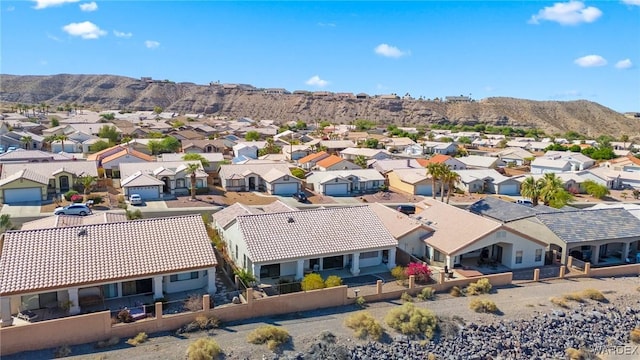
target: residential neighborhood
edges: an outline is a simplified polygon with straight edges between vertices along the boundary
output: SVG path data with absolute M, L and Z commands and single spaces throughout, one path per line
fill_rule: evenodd
M 498 136 L 480 131 L 404 128 L 401 137 L 372 123 L 363 128 L 344 124 L 289 126 L 249 118 L 184 120 L 178 113 L 87 111 L 55 113 L 56 124 L 42 120 L 36 128 L 28 117 L 17 113 L 1 115 L 14 125 L 0 125 L 0 200 L 5 223 L 0 252 L 0 309 L 2 329 L 36 326 L 50 321 L 106 311 L 117 325 L 124 309 L 135 321 L 154 321 L 173 314 L 232 308 L 260 299 L 307 291 L 299 285 L 307 276 L 338 277 L 349 292 L 370 290 L 379 297 L 383 284 L 394 284 L 393 270 L 416 264 L 430 268 L 430 283 L 445 287 L 448 281 L 474 281 L 481 277 L 509 273 L 511 281 L 527 281 L 587 274 L 592 271 L 640 264 L 640 218 L 634 206 L 640 196 L 640 161 L 635 156 L 640 148 L 625 140 L 627 154 L 605 158 L 587 156 L 611 147 L 610 138 L 598 141 Z M 85 206 L 80 215 L 73 215 L 73 204 Z

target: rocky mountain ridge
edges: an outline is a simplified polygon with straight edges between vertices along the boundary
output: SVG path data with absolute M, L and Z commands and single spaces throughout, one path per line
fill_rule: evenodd
M 415 99 L 390 98 L 383 96 L 358 99 L 343 94 L 302 92 L 287 94 L 275 94 L 240 86 L 227 86 L 220 84 L 200 85 L 192 83 L 177 83 L 110 75 L 77 75 L 62 74 L 37 76 L 0 75 L 0 101 L 6 106 L 12 104 L 38 104 L 45 103 L 51 106 L 66 104 L 76 104 L 92 110 L 152 110 L 157 106 L 183 114 L 204 114 L 231 118 L 248 117 L 255 119 L 272 119 L 281 122 L 300 120 L 307 122 L 326 120 L 338 123 L 348 123 L 358 119 L 367 119 L 382 125 L 412 126 L 438 124 L 490 125 L 535 128 L 541 129 L 548 133 L 562 133 L 573 131 L 592 137 L 605 134 L 617 137 L 624 134 L 631 138 L 640 136 L 640 121 L 623 115 L 597 103 L 585 100 L 571 101 L 538 101 L 500 97 L 487 98 L 477 101 L 452 102 Z

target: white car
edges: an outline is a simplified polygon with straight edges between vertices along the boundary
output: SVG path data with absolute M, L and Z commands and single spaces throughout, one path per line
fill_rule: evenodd
M 140 205 L 144 202 L 139 194 L 131 194 L 129 200 L 131 205 Z
M 73 204 L 62 207 L 55 208 L 54 215 L 74 215 L 85 216 L 93 213 L 92 212 L 91 209 L 85 204 Z

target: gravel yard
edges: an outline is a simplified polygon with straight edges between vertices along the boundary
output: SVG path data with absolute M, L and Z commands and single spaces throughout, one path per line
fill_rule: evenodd
M 593 334 L 592 345 L 607 346 L 595 343 L 603 339 L 617 345 L 616 337 L 624 339 L 628 331 L 622 324 L 640 324 L 640 277 L 634 276 L 617 278 L 558 280 L 517 285 L 498 289 L 485 297 L 495 302 L 500 310 L 500 315 L 478 314 L 468 308 L 470 298 L 464 297 L 456 298 L 446 294 L 438 294 L 434 301 L 416 302 L 416 306 L 430 308 L 441 318 L 461 317 L 465 322 L 463 334 L 464 340 L 456 340 L 456 347 L 480 346 L 485 350 L 492 350 L 487 342 L 478 340 L 490 331 L 495 343 L 522 345 L 512 339 L 503 339 L 498 337 L 511 337 L 535 326 L 536 331 L 545 331 L 544 344 L 565 344 L 565 339 L 576 340 L 576 331 L 572 324 L 579 317 L 582 325 L 586 327 L 592 313 L 609 318 L 602 321 L 603 326 L 588 327 Z M 71 358 L 84 359 L 184 359 L 187 346 L 195 339 L 206 336 L 212 336 L 224 350 L 225 359 L 324 359 L 327 352 L 351 349 L 351 358 L 370 359 L 379 358 L 384 351 L 391 360 L 401 355 L 416 356 L 412 351 L 431 351 L 442 358 L 442 346 L 448 343 L 441 341 L 433 341 L 426 347 L 420 346 L 418 342 L 409 342 L 385 326 L 388 336 L 380 343 L 371 343 L 353 338 L 353 333 L 343 325 L 345 317 L 357 310 L 353 305 L 345 307 L 257 319 L 251 322 L 228 324 L 210 333 L 200 332 L 179 336 L 172 334 L 155 334 L 144 344 L 134 347 L 124 344 L 125 339 L 121 339 L 121 344 L 107 351 L 94 350 L 93 344 L 73 347 Z M 250 331 L 264 324 L 280 325 L 285 327 L 294 338 L 278 355 L 261 346 L 248 344 L 245 338 Z M 569 302 L 570 308 L 560 308 L 549 302 L 552 297 L 583 290 L 589 288 L 598 289 L 608 298 L 608 303 L 599 303 L 589 300 L 583 303 Z M 377 319 L 382 322 L 387 311 L 400 304 L 400 300 L 369 304 L 367 310 Z M 6 357 L 6 359 L 42 359 L 52 357 L 53 349 Z M 328 331 L 335 335 L 335 344 L 318 346 L 318 338 L 322 331 Z M 305 353 L 312 345 L 316 353 L 315 357 Z M 521 356 L 502 356 L 503 359 L 531 357 Z M 582 331 L 577 336 L 588 336 Z M 626 316 L 619 318 L 619 312 Z M 368 351 L 373 355 L 365 356 Z M 616 357 L 600 356 L 611 359 Z

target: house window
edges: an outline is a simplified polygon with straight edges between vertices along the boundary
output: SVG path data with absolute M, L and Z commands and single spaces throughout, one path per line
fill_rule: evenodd
M 239 253 L 238 249 L 238 245 L 235 245 L 235 252 L 234 257 L 237 261 L 238 255 L 238 251 Z
M 379 251 L 371 251 L 369 252 L 364 252 L 360 253 L 360 259 L 376 258 L 379 254 Z
M 516 251 L 516 256 L 515 263 L 517 264 L 521 264 L 523 259 L 523 251 L 519 250 L 521 251 Z
M 199 272 L 197 271 L 193 271 L 195 272 L 191 272 L 176 274 L 170 275 L 170 282 L 174 282 L 191 280 L 198 279 L 199 277 Z
M 501 231 L 503 230 L 499 231 L 498 231 L 496 235 L 496 238 L 501 239 L 507 238 L 506 237 L 506 231 Z
M 246 269 L 247 267 L 247 258 L 246 254 L 244 255 L 243 256 L 243 268 Z
M 107 284 L 102 286 L 102 291 L 105 299 L 114 298 L 118 297 L 118 288 L 117 283 L 110 283 L 112 284 Z
M 542 249 L 536 249 L 535 254 L 535 262 L 540 262 L 542 259 L 542 253 L 543 253 Z

